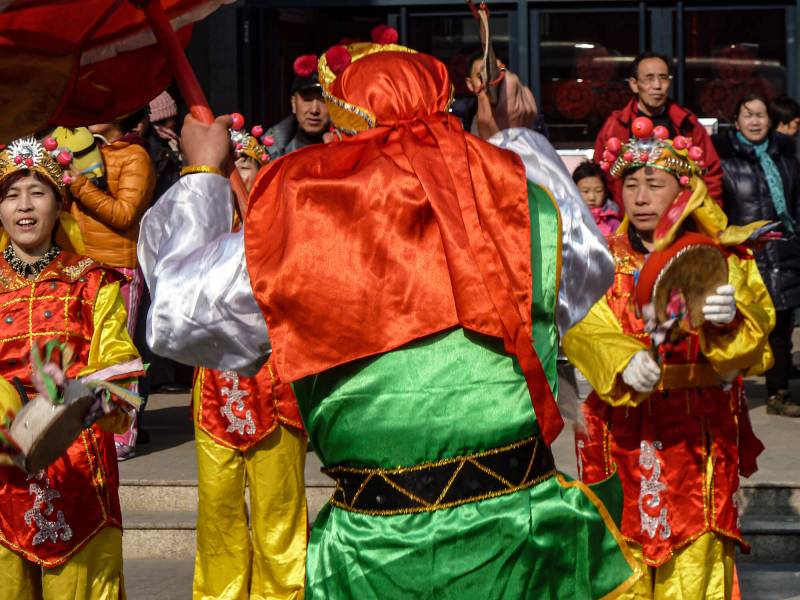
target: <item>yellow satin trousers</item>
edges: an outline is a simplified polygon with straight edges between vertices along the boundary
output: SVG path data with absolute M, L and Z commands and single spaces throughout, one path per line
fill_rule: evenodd
M 712 533 L 706 533 L 689 545 L 676 553 L 670 561 L 656 568 L 648 567 L 642 559 L 641 549 L 632 545 L 630 549 L 641 566 L 644 576 L 628 591 L 620 597 L 627 600 L 690 600 L 694 599 L 715 600 L 730 600 L 732 596 L 735 558 L 735 542 Z
M 27 560 L 4 546 L 0 546 L 0 600 L 125 600 L 122 560 L 122 533 L 118 528 L 109 526 L 97 533 L 84 548 L 71 557 L 65 564 L 54 568 L 44 568 Z
M 304 594 L 306 545 L 307 541 L 307 513 L 304 484 L 304 469 L 307 447 L 306 437 L 294 430 L 280 426 L 253 448 L 243 452 L 222 446 L 197 427 L 194 410 L 199 492 L 197 527 L 197 547 L 193 585 L 193 600 L 301 600 Z M 249 488 L 250 520 L 252 535 L 248 527 L 248 514 L 245 498 L 245 483 Z

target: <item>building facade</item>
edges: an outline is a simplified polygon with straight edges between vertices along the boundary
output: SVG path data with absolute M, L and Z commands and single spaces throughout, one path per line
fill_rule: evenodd
M 758 92 L 769 98 L 785 93 L 800 99 L 797 34 L 800 16 L 800 0 L 730 1 L 637 2 L 519 0 L 515 2 L 489 2 L 495 52 L 532 87 L 555 145 L 565 147 L 588 146 L 610 111 L 623 105 L 631 96 L 626 80 L 633 56 L 648 49 L 671 57 L 673 65 L 672 97 L 701 116 L 729 121 L 736 102 L 745 93 Z M 478 26 L 463 0 L 347 0 L 336 2 L 321 0 L 242 0 L 225 7 L 197 26 L 190 48 L 190 57 L 217 112 L 240 111 L 252 122 L 275 123 L 289 111 L 288 91 L 292 77 L 292 62 L 299 54 L 318 54 L 344 38 L 367 38 L 373 26 L 384 22 L 396 27 L 404 44 L 439 57 L 449 66 L 458 95 L 467 93 L 463 83 L 468 57 L 479 48 Z

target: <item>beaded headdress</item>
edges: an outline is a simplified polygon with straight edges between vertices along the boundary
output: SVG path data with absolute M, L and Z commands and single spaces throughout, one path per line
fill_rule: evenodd
M 59 149 L 56 140 L 50 137 L 46 138 L 42 144 L 32 136 L 16 139 L 0 152 L 0 181 L 13 174 L 20 171 L 31 171 L 36 172 L 44 176 L 55 185 L 58 190 L 62 192 L 71 181 L 70 177 L 64 173 L 63 168 L 70 164 L 72 160 L 72 154 L 66 150 Z
M 654 127 L 652 121 L 646 117 L 637 117 L 631 124 L 633 136 L 625 145 L 616 137 L 609 138 L 606 143 L 600 166 L 612 176 L 622 178 L 630 171 L 642 167 L 650 167 L 664 170 L 674 175 L 683 186 L 688 186 L 692 177 L 703 172 L 703 150 L 698 146 L 692 145 L 691 139 L 680 135 L 670 141 L 668 128 L 661 126 Z
M 230 137 L 236 157 L 245 156 L 251 158 L 257 162 L 260 167 L 269 162 L 269 156 L 267 148 L 275 143 L 273 137 L 265 134 L 262 126 L 258 125 L 253 126 L 249 132 L 245 130 L 244 123 L 244 117 L 238 113 L 232 114 L 233 124 L 230 130 Z

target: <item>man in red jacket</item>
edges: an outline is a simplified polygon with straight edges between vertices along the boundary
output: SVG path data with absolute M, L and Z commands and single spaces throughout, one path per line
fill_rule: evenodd
M 652 120 L 655 126 L 662 125 L 670 131 L 670 138 L 680 135 L 692 138 L 693 145 L 699 146 L 704 152 L 701 160 L 704 164 L 705 170 L 703 177 L 710 195 L 720 203 L 722 199 L 722 169 L 719 159 L 708 134 L 693 113 L 669 99 L 668 94 L 672 79 L 670 62 L 666 57 L 652 52 L 647 52 L 638 56 L 632 63 L 631 75 L 628 81 L 632 92 L 636 95 L 623 109 L 615 111 L 607 118 L 596 139 L 594 158 L 595 162 L 601 162 L 607 140 L 612 137 L 619 138 L 624 144 L 631 136 L 631 123 L 637 116 L 646 116 Z M 619 202 L 621 195 L 621 181 L 607 175 L 608 186 L 614 200 Z

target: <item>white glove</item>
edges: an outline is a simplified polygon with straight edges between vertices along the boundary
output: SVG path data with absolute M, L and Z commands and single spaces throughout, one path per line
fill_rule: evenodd
M 702 311 L 706 320 L 716 325 L 726 325 L 732 322 L 736 314 L 735 288 L 730 283 L 717 288 L 716 294 L 707 296 Z
M 648 351 L 644 350 L 640 350 L 632 358 L 622 374 L 622 378 L 624 382 L 638 392 L 646 393 L 652 391 L 661 377 L 661 368 L 652 357 Z

